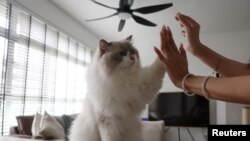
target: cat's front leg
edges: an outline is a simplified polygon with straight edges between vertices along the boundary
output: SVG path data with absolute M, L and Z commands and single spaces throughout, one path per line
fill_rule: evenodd
M 142 94 L 142 96 L 147 103 L 151 100 L 153 99 L 153 98 L 158 92 L 162 86 L 164 76 L 165 72 L 165 69 L 163 65 L 158 58 L 157 58 L 152 65 L 147 67 L 143 68 L 143 70 L 141 74 L 142 80 L 140 85 L 140 89 Z
M 122 139 L 124 132 L 125 131 L 121 128 L 124 127 L 120 125 L 121 122 L 114 118 L 103 116 L 101 116 L 98 121 L 98 127 L 101 138 L 101 141 L 123 141 Z

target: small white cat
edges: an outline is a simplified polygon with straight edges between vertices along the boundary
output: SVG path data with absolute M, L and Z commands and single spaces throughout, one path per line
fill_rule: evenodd
M 140 114 L 144 109 L 146 104 L 150 102 L 157 94 L 162 85 L 163 78 L 165 73 L 165 69 L 157 57 L 156 61 L 151 66 L 143 68 L 141 68 L 138 51 L 133 46 L 131 42 L 132 36 L 130 36 L 124 40 L 120 41 L 107 42 L 104 40 L 100 40 L 99 47 L 96 52 L 91 65 L 89 66 L 88 77 L 88 93 L 83 102 L 83 108 L 81 113 L 77 116 L 76 120 L 74 120 L 69 137 L 70 141 L 142 141 L 141 130 L 141 121 Z

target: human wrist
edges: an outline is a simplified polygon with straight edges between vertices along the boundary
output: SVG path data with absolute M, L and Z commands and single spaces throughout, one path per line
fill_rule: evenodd
M 189 79 L 187 78 L 193 76 L 193 74 L 189 73 L 187 73 L 183 78 L 182 80 L 181 87 L 182 88 L 184 93 L 188 96 L 193 96 L 194 94 L 194 93 L 187 90 L 186 86 L 185 82 L 186 84 L 186 80 Z
M 206 49 L 206 45 L 205 47 L 202 43 L 197 43 L 191 53 L 195 56 L 197 57 L 202 56 Z
M 177 87 L 181 89 L 183 89 L 183 85 L 182 87 L 183 83 L 183 81 L 185 76 L 190 74 L 191 73 L 187 73 L 185 74 L 181 77 L 179 77 L 179 79 L 172 80 L 173 84 Z M 186 80 L 184 81 L 187 81 L 187 78 L 185 78 Z M 192 75 L 188 76 L 189 77 Z M 186 82 L 185 83 L 186 85 Z
M 185 81 L 185 88 L 187 91 L 191 91 L 198 94 L 202 93 L 201 90 L 201 86 L 202 82 L 204 79 L 204 77 L 195 75 L 193 74 L 194 75 L 190 75 Z
M 203 97 L 204 97 L 208 100 L 209 100 L 209 96 L 207 91 L 206 84 L 209 78 L 213 77 L 211 76 L 207 76 L 205 77 L 204 77 L 201 87 Z

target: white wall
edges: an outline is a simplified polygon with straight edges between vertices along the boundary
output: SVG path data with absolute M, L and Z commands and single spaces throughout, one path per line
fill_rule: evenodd
M 38 16 L 44 20 L 45 20 L 59 28 L 62 32 L 63 31 L 88 46 L 95 49 L 97 46 L 98 41 L 99 43 L 99 37 L 97 36 L 79 23 L 60 9 L 53 4 L 48 0 L 13 0 L 13 3 L 19 7 L 25 9 L 23 10 L 27 10 L 36 16 Z

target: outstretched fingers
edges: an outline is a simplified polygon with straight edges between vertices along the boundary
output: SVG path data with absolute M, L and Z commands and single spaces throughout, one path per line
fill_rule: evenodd
M 179 51 L 182 57 L 187 60 L 187 57 L 186 52 L 184 48 L 182 42 L 179 48 Z
M 163 26 L 160 33 L 161 45 L 160 43 L 160 48 L 162 52 L 166 53 L 166 44 L 165 40 L 166 42 L 166 37 L 163 30 Z
M 176 20 L 180 22 L 181 27 L 184 27 L 186 29 L 195 28 L 199 28 L 200 27 L 199 22 L 198 24 L 195 20 L 188 16 L 180 13 L 177 13 L 175 17 Z
M 191 25 L 189 21 L 186 17 L 186 16 L 183 15 L 179 13 L 177 13 L 175 17 L 176 20 L 180 22 L 181 27 L 185 27 L 183 28 L 187 29 L 191 27 Z
M 170 28 L 165 26 L 166 25 L 164 25 L 161 30 L 161 49 L 160 47 L 161 51 L 165 54 L 168 54 L 178 51 L 175 44 Z
M 169 35 L 168 31 L 167 31 L 165 26 L 163 26 L 161 30 L 161 47 L 160 48 L 162 53 L 164 53 L 162 54 L 166 56 L 172 52 L 171 49 L 169 39 L 170 39 L 170 35 Z
M 154 49 L 158 57 L 162 62 L 166 62 L 166 58 L 165 57 L 158 48 L 154 47 Z
M 172 33 L 169 27 L 167 27 L 167 29 L 169 36 L 169 42 L 171 46 L 171 50 L 174 51 L 178 51 L 177 47 L 176 46 L 175 42 L 173 38 Z
M 189 21 L 189 24 L 190 22 L 192 26 L 195 27 L 200 27 L 200 25 L 193 19 L 189 16 L 184 15 L 182 13 L 182 17 L 183 16 Z

